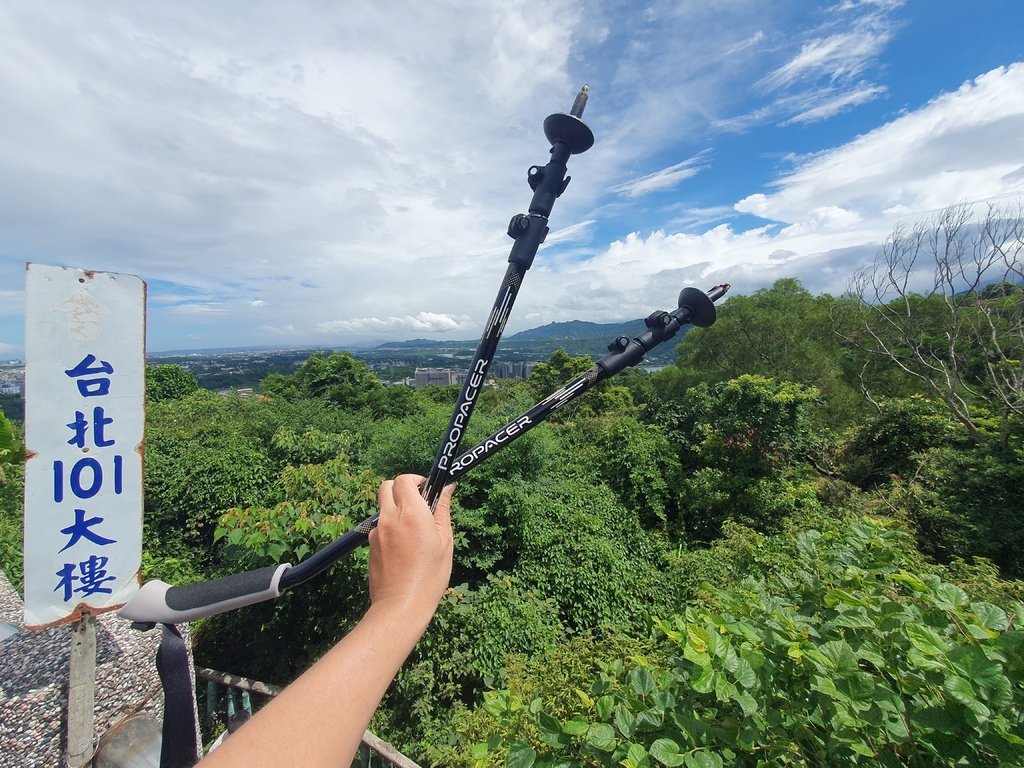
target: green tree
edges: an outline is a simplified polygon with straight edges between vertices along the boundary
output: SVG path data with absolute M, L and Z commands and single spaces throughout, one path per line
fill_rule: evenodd
M 622 503 L 638 516 L 645 528 L 666 530 L 671 522 L 672 527 L 680 526 L 677 498 L 679 485 L 682 481 L 682 469 L 676 452 L 660 426 L 644 424 L 629 416 L 621 416 L 606 426 L 597 437 L 593 459 L 606 483 L 617 493 Z
M 947 444 L 929 448 L 916 455 L 914 472 L 895 477 L 878 491 L 879 498 L 898 513 L 908 516 L 916 528 L 920 549 L 941 562 L 948 562 L 954 558 L 992 560 L 1008 578 L 1024 578 L 1024 562 L 1020 559 L 1024 546 L 1024 521 L 1021 516 L 1021 491 L 1024 487 L 1024 451 L 1015 451 L 1009 456 L 1002 450 L 984 446 L 965 447 Z
M 514 654 L 537 655 L 554 647 L 565 637 L 553 601 L 524 586 L 520 580 L 508 574 L 491 576 L 474 589 L 464 585 L 448 590 L 426 633 L 398 675 L 379 718 L 382 732 L 404 744 L 405 749 L 418 753 L 429 752 L 434 744 L 445 744 L 451 731 L 451 721 L 464 707 L 476 704 L 486 686 L 499 684 L 505 679 L 507 659 Z
M 8 577 L 16 588 L 21 589 L 23 575 L 23 509 L 24 465 L 19 430 L 0 413 L 0 568 Z
M 818 397 L 818 391 L 792 382 L 780 382 L 760 376 L 747 375 L 713 386 L 701 384 L 687 391 L 677 408 L 663 408 L 658 417 L 678 450 L 685 477 L 680 486 L 680 507 L 686 510 L 686 535 L 697 541 L 709 541 L 718 536 L 722 525 L 728 518 L 762 531 L 775 531 L 786 516 L 798 511 L 818 506 L 815 490 L 816 471 L 804 459 L 810 433 L 808 410 Z
M 526 382 L 535 400 L 541 400 L 579 375 L 591 369 L 595 364 L 589 356 L 570 357 L 564 349 L 558 348 L 550 357 L 546 363 L 538 363 L 531 372 Z M 562 421 L 571 416 L 585 416 L 599 413 L 622 412 L 635 406 L 629 389 L 623 386 L 612 384 L 610 379 L 606 379 L 587 391 L 586 395 L 564 407 L 549 418 L 555 421 Z
M 734 295 L 719 307 L 715 324 L 706 328 L 694 328 L 678 346 L 677 370 L 669 368 L 654 374 L 654 387 L 663 400 L 679 400 L 686 387 L 698 383 L 719 383 L 746 374 L 759 375 L 816 387 L 830 404 L 831 418 L 838 423 L 852 421 L 863 408 L 863 401 L 848 370 L 851 364 L 834 330 L 835 299 L 827 295 L 814 297 L 794 277 L 777 280 L 771 288 L 759 290 L 748 296 Z
M 178 365 L 168 364 L 168 365 L 146 366 L 146 398 L 151 402 L 157 402 L 170 399 L 180 399 L 196 392 L 199 388 L 198 380 L 194 373 Z
M 670 591 L 663 567 L 663 545 L 645 531 L 636 514 L 622 507 L 610 489 L 586 476 L 545 476 L 528 485 L 517 481 L 494 487 L 489 504 L 496 518 L 502 511 L 509 517 L 504 540 L 510 551 L 511 570 L 526 586 L 555 601 L 562 624 L 570 631 L 585 631 L 612 626 L 641 626 L 648 614 L 664 604 Z
M 559 348 L 549 357 L 548 361 L 536 364 L 527 379 L 527 384 L 535 400 L 541 400 L 576 376 L 590 369 L 594 365 L 593 360 L 586 356 L 571 357 L 564 349 Z
M 1024 666 L 1024 637 L 1015 625 L 1024 619 L 1024 606 L 1018 603 L 1000 606 L 975 598 L 921 564 L 903 535 L 865 519 L 831 542 L 811 531 L 796 539 L 797 561 L 785 573 L 720 589 L 714 611 L 695 604 L 655 623 L 657 647 L 645 653 L 619 652 L 615 643 L 588 646 L 591 664 L 599 669 L 588 685 L 579 683 L 577 667 L 562 668 L 566 657 L 551 653 L 512 680 L 517 687 L 487 693 L 483 705 L 456 722 L 462 750 L 447 756 L 446 764 L 489 766 L 602 765 L 629 768 L 786 765 L 797 766 L 907 766 L 1018 765 L 1024 758 L 1024 690 L 1014 683 Z M 572 679 L 566 696 L 552 693 Z
M 919 396 L 899 399 L 884 399 L 879 402 L 879 412 L 848 432 L 843 442 L 841 460 L 844 477 L 862 487 L 870 487 L 886 481 L 893 475 L 912 475 L 919 465 L 921 453 L 933 447 L 955 443 L 956 427 L 946 409 L 941 405 Z
M 984 410 L 1003 417 L 1000 439 L 1003 449 L 1024 415 L 1024 287 L 1024 206 L 1019 200 L 1016 207 L 992 206 L 979 217 L 968 204 L 952 205 L 930 220 L 896 228 L 871 264 L 855 273 L 850 291 L 861 311 L 859 330 L 847 332 L 848 342 L 885 361 L 923 389 L 927 395 L 941 401 L 974 442 L 982 442 Z M 924 289 L 917 291 L 921 273 L 928 275 Z
M 147 547 L 166 554 L 181 554 L 172 548 L 183 544 L 192 549 L 196 556 L 209 563 L 213 530 L 219 514 L 229 507 L 257 504 L 266 500 L 273 488 L 275 463 L 271 455 L 272 425 L 267 435 L 255 418 L 270 405 L 234 398 L 222 398 L 205 390 L 199 390 L 187 398 L 154 402 L 147 409 L 147 429 L 145 475 L 145 512 Z
M 317 398 L 351 411 L 357 410 L 367 405 L 373 393 L 384 386 L 371 372 L 366 364 L 347 353 L 328 353 L 319 351 L 312 355 L 291 375 L 273 374 L 264 379 L 260 387 L 263 393 L 288 399 L 305 398 Z

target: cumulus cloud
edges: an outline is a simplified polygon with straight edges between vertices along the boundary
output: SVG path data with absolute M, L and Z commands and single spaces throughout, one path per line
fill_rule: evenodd
M 265 335 L 305 344 L 330 333 L 389 337 L 478 332 L 507 263 L 506 222 L 530 200 L 524 170 L 548 157 L 540 125 L 549 112 L 567 109 L 583 78 L 591 83 L 592 100 L 585 117 L 599 139 L 595 149 L 571 160 L 572 184 L 553 212 L 551 232 L 510 321 L 509 331 L 552 320 L 639 316 L 655 305 L 671 306 L 683 278 L 704 285 L 725 269 L 751 278 L 815 263 L 814 278 L 824 285 L 831 265 L 857 258 L 858 248 L 883 236 L 892 220 L 959 199 L 1008 194 L 1021 186 L 1019 70 L 1002 69 L 854 141 L 802 160 L 769 187 L 762 175 L 741 189 L 709 160 L 725 129 L 748 130 L 768 121 L 796 134 L 886 95 L 879 59 L 899 32 L 896 0 L 839 0 L 832 6 L 797 15 L 791 2 L 752 4 L 748 0 L 652 5 L 648 15 L 620 5 L 561 0 L 534 7 L 520 0 L 466 4 L 374 3 L 230 6 L 196 3 L 96 7 L 56 0 L 47 4 L 9 3 L 0 7 L 0 116 L 0 339 L 17 344 L 25 254 L 43 254 L 52 262 L 139 274 L 150 284 L 150 348 L 259 343 Z M 688 196 L 707 179 L 712 193 Z
M 668 305 L 683 283 L 705 288 L 717 282 L 732 282 L 737 290 L 759 288 L 781 277 L 797 275 L 813 290 L 842 293 L 853 270 L 870 260 L 896 224 L 925 218 L 951 203 L 965 199 L 982 202 L 1024 196 L 1024 174 L 1020 174 L 1020 137 L 1024 135 L 1024 63 L 994 70 L 846 144 L 804 159 L 772 185 L 775 191 L 747 196 L 735 204 L 736 211 L 766 220 L 762 225 L 742 230 L 727 222 L 703 231 L 673 232 L 660 229 L 647 234 L 635 231 L 617 240 L 592 258 L 565 267 L 559 274 L 560 286 L 530 306 L 580 304 L 596 287 L 614 284 L 619 292 L 618 314 L 634 318 L 650 311 L 652 301 Z
M 872 219 L 876 233 L 891 228 L 893 216 L 923 215 L 962 199 L 981 200 L 1024 193 L 1024 180 L 1014 175 L 1020 159 L 1020 136 L 1024 134 L 1024 63 L 996 69 L 962 85 L 957 91 L 941 95 L 920 109 L 907 114 L 840 147 L 812 156 L 775 183 L 776 192 L 753 194 L 737 202 L 737 210 L 774 221 L 798 223 L 825 204 L 858 214 L 863 219 Z

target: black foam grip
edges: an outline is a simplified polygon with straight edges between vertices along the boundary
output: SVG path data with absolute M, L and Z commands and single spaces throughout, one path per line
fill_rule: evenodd
M 165 598 L 166 603 L 171 609 L 182 611 L 210 605 L 252 594 L 264 593 L 271 587 L 274 575 L 280 566 L 274 565 L 259 569 L 231 575 L 209 581 L 187 586 L 175 586 L 168 589 Z

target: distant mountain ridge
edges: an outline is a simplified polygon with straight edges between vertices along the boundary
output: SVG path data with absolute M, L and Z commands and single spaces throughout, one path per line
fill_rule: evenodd
M 602 340 L 606 343 L 617 336 L 626 335 L 633 337 L 642 333 L 645 328 L 643 319 L 639 319 L 615 323 L 599 323 L 575 320 L 560 322 L 554 322 L 506 336 L 503 342 L 514 343 L 551 342 L 564 340 L 579 341 L 587 341 Z M 476 344 L 476 340 L 432 340 L 419 338 L 397 342 L 387 342 L 374 347 L 375 350 L 446 348 L 472 346 Z
M 632 337 L 642 333 L 645 328 L 643 319 L 639 319 L 615 323 L 597 323 L 575 320 L 563 322 L 553 322 L 546 325 L 516 333 L 508 337 L 508 341 L 549 341 L 565 339 L 573 340 L 603 338 L 608 341 L 617 336 L 626 335 Z
M 472 341 L 466 340 L 432 340 L 420 338 L 403 341 L 388 342 L 372 347 L 376 350 L 401 349 L 437 348 L 441 347 L 460 346 L 473 343 Z

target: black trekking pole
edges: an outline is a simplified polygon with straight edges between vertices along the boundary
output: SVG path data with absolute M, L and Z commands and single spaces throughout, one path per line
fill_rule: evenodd
M 446 483 L 451 461 L 457 453 L 490 364 L 522 281 L 548 231 L 548 218 L 555 200 L 566 188 L 570 180 L 566 175 L 566 164 L 570 155 L 584 152 L 594 144 L 594 137 L 590 129 L 580 119 L 587 103 L 589 88 L 585 84 L 577 96 L 569 114 L 553 114 L 546 118 L 543 125 L 545 134 L 551 145 L 551 159 L 545 167 L 533 166 L 528 170 L 528 182 L 534 193 L 528 213 L 515 215 L 509 224 L 508 235 L 515 241 L 508 259 L 509 265 L 457 401 L 443 440 L 422 490 L 422 495 L 433 511 L 443 487 Z
M 559 113 L 548 115 L 542 128 L 551 145 L 549 162 L 544 166 L 535 165 L 528 169 L 527 180 L 533 194 L 527 213 L 512 216 L 507 233 L 514 241 L 508 260 L 509 264 L 435 459 L 421 492 L 432 512 L 447 480 L 451 461 L 457 454 L 477 399 L 522 282 L 549 230 L 548 221 L 554 202 L 568 186 L 567 163 L 569 156 L 587 151 L 595 143 L 592 131 L 581 119 L 589 94 L 589 87 L 584 84 L 575 99 L 569 114 Z M 189 596 L 177 593 L 181 606 L 188 605 L 189 615 L 206 607 L 210 612 L 197 614 L 193 618 L 214 614 L 277 596 L 285 589 L 298 585 L 325 570 L 328 566 L 365 542 L 370 531 L 376 526 L 378 517 L 374 515 L 297 566 L 277 565 L 173 590 L 189 589 Z M 140 589 L 120 611 L 120 615 L 138 622 L 158 621 L 168 623 L 191 620 L 187 618 L 139 618 L 161 612 L 166 592 L 166 608 L 171 608 L 171 591 L 163 584 L 163 593 L 148 587 L 163 582 L 151 582 Z M 183 610 L 174 609 L 163 615 L 184 616 Z
M 631 340 L 625 335 L 617 337 L 608 345 L 609 354 L 512 421 L 486 438 L 452 462 L 448 479 L 454 481 L 532 428 L 600 382 L 631 366 L 638 364 L 653 347 L 673 337 L 682 326 L 689 324 L 700 327 L 707 327 L 713 324 L 716 318 L 715 302 L 729 290 L 729 284 L 714 286 L 707 294 L 695 288 L 689 287 L 683 289 L 679 296 L 677 309 L 671 312 L 657 311 L 645 318 L 646 331 Z
M 298 565 L 280 564 L 187 586 L 170 586 L 160 581 L 150 582 L 122 608 L 119 615 L 139 622 L 178 623 L 208 616 L 277 597 L 286 589 L 302 583 L 324 571 L 335 562 L 365 543 L 377 520 L 376 513 Z M 598 383 L 639 362 L 655 346 L 674 337 L 680 327 L 687 323 L 704 328 L 714 323 L 716 316 L 715 302 L 726 293 L 730 286 L 726 284 L 713 287 L 706 295 L 696 288 L 684 288 L 680 293 L 677 310 L 653 312 L 646 320 L 647 330 L 631 340 L 626 336 L 618 336 L 609 345 L 609 353 L 591 368 L 564 385 L 517 418 L 451 462 L 448 479 L 456 480 Z M 298 570 L 302 578 L 285 580 Z

